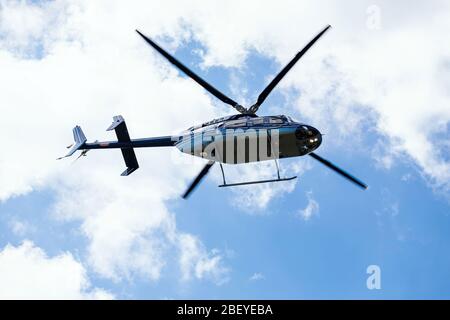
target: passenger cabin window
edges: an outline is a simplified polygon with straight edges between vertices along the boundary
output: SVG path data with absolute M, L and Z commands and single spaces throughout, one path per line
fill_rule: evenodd
M 260 117 L 261 118 L 256 118 L 251 120 L 250 123 L 253 125 L 262 125 L 264 122 L 264 118 Z
M 246 126 L 246 120 L 230 120 L 232 121 L 228 121 L 225 126 L 228 128 L 233 128 L 242 127 Z
M 210 133 L 204 133 L 203 137 L 203 141 L 208 143 L 214 141 L 214 136 Z
M 269 119 L 269 123 L 272 124 L 283 124 L 283 120 L 279 118 L 273 117 L 272 117 Z

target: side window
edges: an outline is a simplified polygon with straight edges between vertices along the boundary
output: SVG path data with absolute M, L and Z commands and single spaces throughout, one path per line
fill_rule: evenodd
M 262 118 L 256 118 L 251 120 L 251 124 L 254 125 L 262 125 L 264 122 L 264 118 L 260 117 Z
M 203 133 L 203 142 L 205 142 L 209 143 L 214 141 L 214 136 L 212 132 L 207 132 Z
M 282 124 L 283 122 L 283 120 L 279 118 L 275 117 L 271 117 L 269 120 L 269 123 L 272 124 Z
M 233 128 L 242 127 L 246 125 L 246 120 L 234 120 L 227 122 L 226 125 L 227 128 Z

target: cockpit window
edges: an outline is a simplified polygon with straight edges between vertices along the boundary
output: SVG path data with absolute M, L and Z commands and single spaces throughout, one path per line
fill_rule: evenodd
M 289 116 L 287 116 L 288 121 L 292 123 L 292 122 L 296 122 Z
M 310 137 L 314 135 L 314 132 L 307 127 L 308 126 L 303 125 L 296 130 L 296 134 L 297 138 L 299 138 Z

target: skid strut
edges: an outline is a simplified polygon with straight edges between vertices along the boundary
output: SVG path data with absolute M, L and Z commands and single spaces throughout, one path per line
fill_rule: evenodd
M 222 163 L 219 163 L 221 169 L 223 181 L 223 184 L 219 185 L 219 187 L 228 187 L 246 185 L 275 182 L 288 181 L 295 179 L 298 176 L 294 176 L 285 178 L 281 178 L 280 175 L 278 163 L 276 159 L 274 159 L 275 161 L 276 166 L 277 170 L 277 178 L 275 179 L 260 180 L 256 181 L 252 181 L 233 183 L 226 183 L 225 175 Z

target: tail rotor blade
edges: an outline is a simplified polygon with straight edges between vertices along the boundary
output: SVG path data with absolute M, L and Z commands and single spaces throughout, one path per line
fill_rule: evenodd
M 314 44 L 330 27 L 332 26 L 328 25 L 317 35 L 300 51 L 296 55 L 280 72 L 269 84 L 261 93 L 258 97 L 257 101 L 254 105 L 249 108 L 249 113 L 255 113 L 271 92 L 281 80 L 290 70 L 296 63 Z
M 368 186 L 367 185 L 342 169 L 338 167 L 329 161 L 323 158 L 312 152 L 309 155 L 326 166 L 334 171 L 352 182 L 360 187 L 367 190 Z
M 213 166 L 215 162 L 213 161 L 209 161 L 203 168 L 197 176 L 193 181 L 186 191 L 182 196 L 183 199 L 186 199 L 192 192 L 206 175 L 209 171 L 212 166 Z
M 221 92 L 203 79 L 167 52 L 153 41 L 140 32 L 141 31 L 136 30 L 137 33 L 151 46 L 159 53 L 167 59 L 171 63 L 195 81 L 205 89 L 220 100 L 225 103 L 230 105 L 238 111 L 246 114 L 247 110 L 236 102 Z

